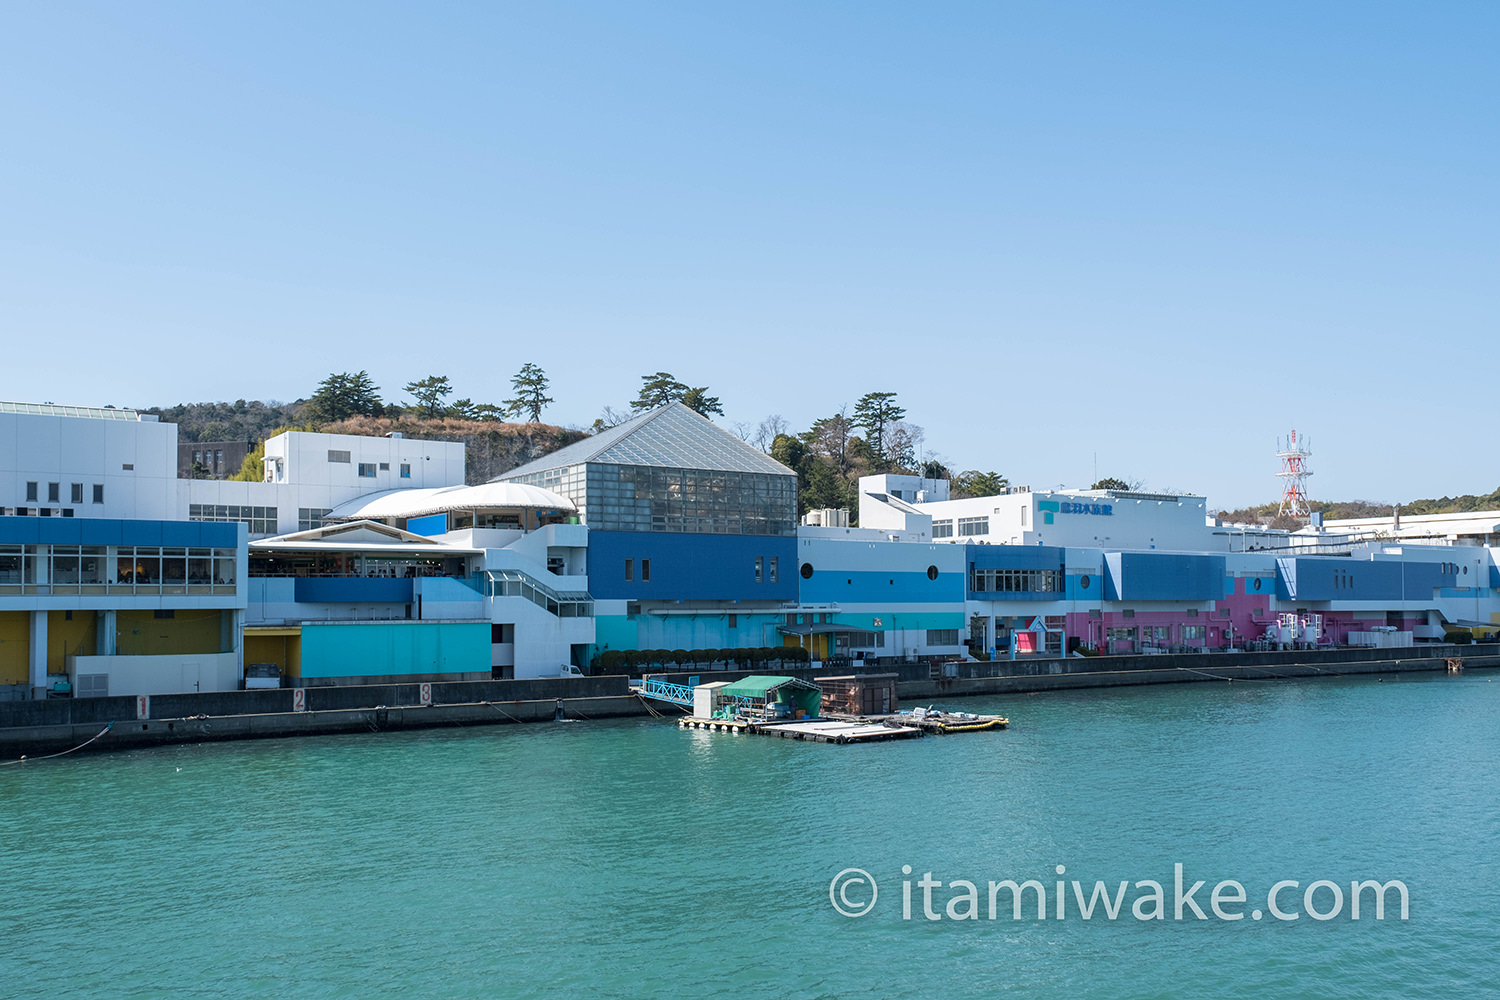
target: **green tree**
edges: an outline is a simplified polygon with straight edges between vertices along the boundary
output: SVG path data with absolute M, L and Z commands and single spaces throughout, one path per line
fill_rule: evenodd
M 411 393 L 423 409 L 424 415 L 429 419 L 437 417 L 443 411 L 443 402 L 452 390 L 448 376 L 431 375 L 426 378 L 406 384 L 404 390 Z
M 507 414 L 506 410 L 494 404 L 485 403 L 474 406 L 471 419 L 488 422 L 501 422 Z
M 238 472 L 227 477 L 230 481 L 257 482 L 265 480 L 264 467 L 264 441 L 258 443 L 246 456 Z
M 529 422 L 539 422 L 541 411 L 555 399 L 545 395 L 549 385 L 549 381 L 543 369 L 528 361 L 511 380 L 515 397 L 503 401 L 507 413 L 512 416 L 529 415 Z
M 923 478 L 932 479 L 946 479 L 952 475 L 943 462 L 937 459 L 930 459 L 922 462 L 919 472 Z
M 803 461 L 807 454 L 806 446 L 797 438 L 787 434 L 779 434 L 772 444 L 770 454 L 772 458 L 788 468 L 799 473 L 800 480 Z
M 1008 485 L 1008 478 L 992 471 L 984 472 L 969 470 L 953 476 L 950 483 L 950 493 L 954 499 L 994 496 L 1001 494 Z
M 631 403 L 632 409 L 639 411 L 655 409 L 681 399 L 690 391 L 690 387 L 679 381 L 670 373 L 660 371 L 654 374 L 641 376 L 643 384 L 637 399 Z
M 723 415 L 724 411 L 721 405 L 719 397 L 707 395 L 708 386 L 691 388 L 686 391 L 681 398 L 683 403 L 705 417 L 715 414 Z
M 890 427 L 905 416 L 906 411 L 895 403 L 896 392 L 870 392 L 861 397 L 856 404 L 853 417 L 853 425 L 867 430 L 866 440 L 872 452 L 877 467 L 876 472 L 884 471 L 889 466 L 889 458 L 887 454 L 888 434 Z
M 1121 479 L 1113 477 L 1108 477 L 1095 482 L 1090 488 L 1094 490 L 1123 490 L 1127 491 L 1132 488 L 1129 483 Z
M 852 466 L 851 445 L 854 426 L 843 409 L 829 417 L 816 420 L 809 430 L 799 435 L 811 450 L 828 458 L 840 476 L 848 476 Z
M 466 420 L 473 420 L 478 419 L 476 412 L 477 408 L 470 398 L 466 397 L 457 400 L 446 408 L 446 415 L 452 418 Z
M 318 422 L 333 422 L 357 415 L 380 415 L 383 410 L 383 404 L 378 393 L 378 388 L 365 370 L 354 373 L 332 373 L 320 382 L 317 390 L 309 401 L 309 417 Z

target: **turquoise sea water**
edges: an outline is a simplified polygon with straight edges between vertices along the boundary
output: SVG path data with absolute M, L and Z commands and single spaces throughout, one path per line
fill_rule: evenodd
M 685 731 L 656 720 L 546 724 L 194 746 L 59 759 L 0 768 L 0 997 L 215 997 L 840 996 L 1473 996 L 1493 992 L 1500 934 L 1500 676 L 1482 671 L 1456 678 L 1403 676 L 1273 683 L 1197 684 L 963 701 L 954 707 L 1010 714 L 1012 730 L 851 748 Z M 1247 915 L 1279 879 L 1336 881 L 1402 879 L 1410 889 L 1410 918 L 1350 919 L 1278 921 L 1173 920 L 1173 863 L 1181 863 L 1204 911 L 1215 883 L 1232 877 L 1247 886 Z M 1156 879 L 1166 887 L 1166 920 L 1131 917 L 1132 888 L 1118 920 L 1080 920 L 1071 893 L 1062 921 L 1051 917 L 1055 865 L 1084 882 Z M 997 921 L 987 919 L 987 880 L 1046 883 L 1050 918 L 1013 920 L 1005 892 Z M 861 919 L 839 916 L 829 902 L 829 880 L 850 866 L 867 870 L 881 886 L 874 909 Z M 925 920 L 917 878 L 978 882 L 982 920 L 948 920 L 949 887 L 933 890 L 940 921 Z M 902 879 L 912 879 L 913 919 L 902 919 Z M 1301 888 L 1280 895 L 1283 910 L 1303 910 Z

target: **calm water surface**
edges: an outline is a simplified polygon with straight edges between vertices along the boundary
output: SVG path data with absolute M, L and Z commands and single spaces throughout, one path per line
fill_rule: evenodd
M 1011 731 L 851 748 L 681 731 L 657 720 L 531 725 L 178 747 L 0 767 L 0 997 L 218 997 L 833 996 L 1471 996 L 1495 993 L 1500 939 L 1500 683 L 1491 671 L 1461 676 L 1187 685 L 963 701 L 954 707 L 1010 714 Z M 1040 879 L 1051 893 L 1056 864 L 1083 882 L 1157 879 L 1167 887 L 1167 920 L 1143 922 L 1123 914 L 1080 921 L 1071 898 L 1064 919 L 1012 921 L 1005 893 L 998 921 L 927 921 L 915 886 L 913 920 L 901 919 L 902 865 L 940 880 Z M 1280 921 L 1171 920 L 1173 863 L 1210 889 L 1223 878 L 1247 885 L 1247 914 L 1277 880 L 1403 879 L 1411 890 L 1410 920 L 1349 919 Z M 838 916 L 829 903 L 829 879 L 849 866 L 868 870 L 881 885 L 875 909 L 860 920 Z M 1285 892 L 1282 907 L 1302 910 L 1301 891 Z M 951 891 L 933 892 L 939 913 Z

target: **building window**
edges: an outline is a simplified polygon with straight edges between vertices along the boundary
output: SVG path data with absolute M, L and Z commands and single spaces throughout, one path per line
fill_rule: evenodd
M 754 564 L 754 583 L 759 584 L 763 582 L 763 573 L 764 559 L 760 556 L 756 556 Z
M 39 484 L 36 482 L 26 482 L 26 500 L 29 502 L 38 502 L 38 488 Z
M 929 629 L 926 633 L 926 644 L 930 646 L 954 646 L 959 644 L 959 629 Z
M 195 463 L 201 463 L 202 459 L 202 455 L 201 451 L 194 451 L 192 461 Z
M 1028 507 L 1024 505 L 1020 507 L 1020 524 L 1023 528 L 1027 526 L 1028 518 Z
M 779 557 L 773 556 L 769 557 L 768 574 L 768 583 L 775 584 L 778 582 L 779 568 Z
M 332 509 L 326 508 L 299 508 L 298 513 L 299 531 L 306 531 L 321 527 L 328 523 L 325 519 Z
M 153 613 L 153 617 L 158 620 L 167 619 L 175 619 L 175 610 L 169 609 L 155 609 Z
M 389 471 L 391 465 L 387 462 L 380 462 L 379 467 L 380 471 Z
M 651 576 L 651 560 L 644 557 L 641 561 L 641 582 L 650 582 Z
M 641 612 L 640 602 L 627 602 L 626 607 L 626 617 L 631 618 L 639 616 Z
M 53 482 L 48 484 L 48 503 L 60 503 L 60 483 Z
M 626 558 L 624 562 L 624 579 L 628 582 L 634 580 L 634 560 L 631 558 Z
M 930 565 L 927 570 L 927 576 L 929 580 L 937 581 L 939 574 L 939 569 L 934 565 Z
M 189 520 L 198 521 L 227 522 L 242 522 L 248 524 L 250 533 L 263 535 L 277 533 L 278 511 L 277 507 L 201 504 L 189 504 Z
M 810 563 L 803 563 L 800 569 L 800 574 L 803 579 L 810 579 L 814 573 L 814 566 Z
M 1184 642 L 1205 639 L 1206 633 L 1206 627 L 1202 625 L 1185 625 L 1181 627 L 1181 637 Z
M 104 503 L 104 484 L 93 484 L 92 489 L 92 502 L 96 504 L 100 504 Z
M 730 613 L 727 617 L 727 627 L 732 629 L 737 627 L 737 614 Z
M 125 463 L 121 465 L 122 471 L 133 471 L 134 467 L 133 463 Z
M 411 478 L 411 467 L 409 463 L 401 463 L 399 469 L 399 474 L 400 478 Z
M 358 477 L 372 478 L 376 477 L 376 465 L 373 463 L 358 463 Z
M 70 502 L 74 504 L 83 504 L 83 483 L 72 483 L 70 490 Z
M 351 461 L 351 453 L 346 450 L 329 450 L 327 453 L 329 463 L 349 464 Z
M 984 517 L 959 518 L 957 523 L 958 535 L 963 536 L 988 535 L 989 531 L 989 517 Z
M 224 460 L 222 450 L 216 450 L 215 453 L 214 463 L 216 467 L 221 466 Z
M 1060 594 L 1063 590 L 1065 577 L 1063 570 L 1028 570 L 970 569 L 970 589 L 975 592 Z
M 953 537 L 954 533 L 954 523 L 952 519 L 946 519 L 944 520 L 934 520 L 932 527 L 932 537 L 935 539 Z

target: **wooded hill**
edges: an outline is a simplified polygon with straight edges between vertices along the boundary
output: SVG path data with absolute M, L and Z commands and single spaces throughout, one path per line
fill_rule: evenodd
M 1487 494 L 1418 499 L 1400 503 L 1401 514 L 1413 515 L 1459 513 L 1500 509 L 1500 488 Z M 1359 500 L 1351 501 L 1321 501 L 1313 500 L 1308 502 L 1311 510 L 1321 513 L 1327 520 L 1362 518 L 1387 517 L 1392 514 L 1393 504 Z M 1220 511 L 1217 515 L 1221 520 L 1235 522 L 1276 524 L 1278 503 L 1273 502 L 1231 511 Z

